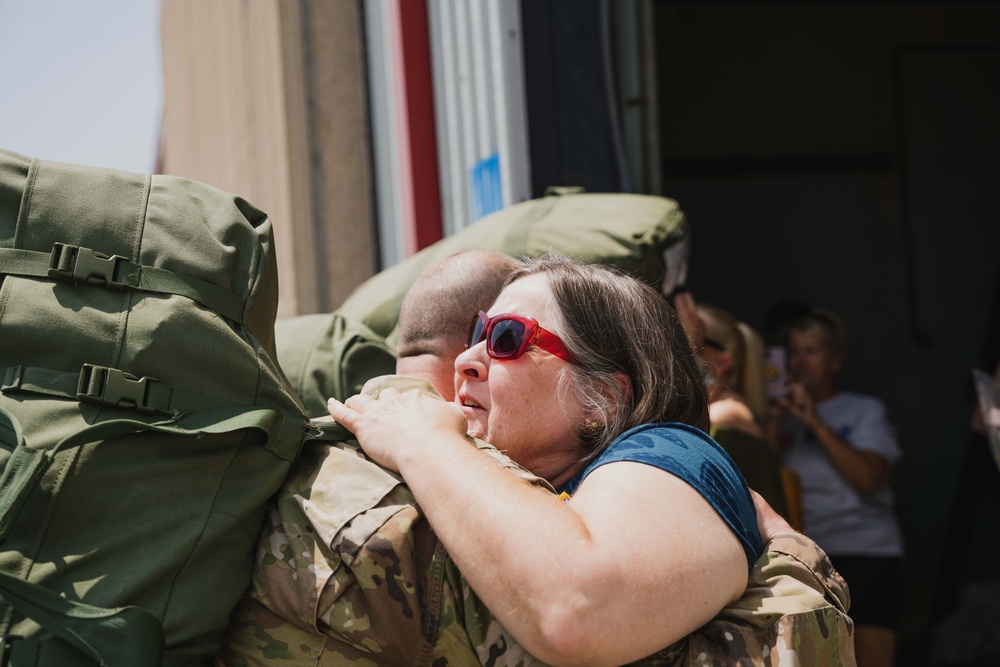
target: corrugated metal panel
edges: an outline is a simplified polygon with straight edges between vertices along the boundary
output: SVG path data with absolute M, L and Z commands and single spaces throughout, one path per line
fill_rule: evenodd
M 376 158 L 376 179 L 382 266 L 390 266 L 442 237 L 435 120 L 429 47 L 428 13 L 425 0 L 367 0 L 365 4 L 372 107 L 372 121 Z
M 366 0 L 364 9 L 370 107 L 374 164 L 380 267 L 389 267 L 405 258 L 404 243 L 402 188 L 396 165 L 400 163 L 398 128 L 396 124 L 398 101 L 393 80 L 393 48 L 391 27 L 393 3 L 382 0 Z
M 430 0 L 428 6 L 430 23 L 443 221 L 446 235 L 462 229 L 479 216 L 530 198 L 530 176 L 527 155 L 527 127 L 524 94 L 520 3 L 504 0 Z

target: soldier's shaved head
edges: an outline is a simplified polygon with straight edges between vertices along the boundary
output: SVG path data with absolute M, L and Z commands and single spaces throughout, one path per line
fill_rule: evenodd
M 398 321 L 397 360 L 397 373 L 424 377 L 430 381 L 446 399 L 451 399 L 453 391 L 454 359 L 462 352 L 470 323 L 475 314 L 490 307 L 510 274 L 520 264 L 513 258 L 500 252 L 488 250 L 469 250 L 450 256 L 427 268 L 417 279 L 408 291 L 401 305 Z

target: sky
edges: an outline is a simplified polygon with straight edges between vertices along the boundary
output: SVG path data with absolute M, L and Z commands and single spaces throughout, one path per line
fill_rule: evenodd
M 149 173 L 154 169 L 162 108 L 162 78 L 159 30 L 160 0 L 0 0 L 0 146 L 32 157 Z

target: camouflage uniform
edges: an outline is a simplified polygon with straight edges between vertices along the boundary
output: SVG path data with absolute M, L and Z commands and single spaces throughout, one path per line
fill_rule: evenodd
M 261 537 L 252 585 L 233 614 L 216 665 L 242 666 L 393 665 L 531 667 L 544 664 L 527 653 L 506 631 L 471 590 L 441 546 L 400 477 L 368 461 L 345 430 L 345 441 L 337 445 L 314 446 L 305 451 L 270 509 Z M 747 592 L 699 631 L 635 665 L 853 665 L 853 626 L 847 615 L 848 589 L 821 550 L 799 534 L 776 537 L 751 572 Z M 528 482 L 551 488 L 487 444 L 476 441 L 479 448 Z M 383 380 L 382 385 L 400 386 L 402 377 Z
M 439 543 L 400 477 L 368 461 L 346 429 L 342 443 L 314 445 L 305 450 L 270 508 L 261 533 L 252 584 L 232 614 L 223 647 L 216 659 L 216 665 L 367 665 L 480 665 L 466 627 L 484 631 L 477 641 L 488 651 L 503 632 L 481 604 L 466 608 L 462 597 L 471 593 Z M 475 443 L 502 466 L 529 482 L 551 490 L 549 484 L 529 474 L 488 444 Z M 376 394 L 384 386 L 430 388 L 425 383 L 410 378 L 390 377 L 365 388 Z
M 637 667 L 720 667 L 758 665 L 774 667 L 849 667 L 854 666 L 853 623 L 847 614 L 850 599 L 847 584 L 834 569 L 828 557 L 814 542 L 797 533 L 775 536 L 767 545 L 767 550 L 751 570 L 746 591 L 705 626 L 660 652 L 631 664 Z M 464 582 L 460 582 L 466 612 L 466 628 L 482 665 L 513 667 L 532 667 L 543 664 L 525 652 L 504 630 Z
M 643 663 L 693 666 L 766 665 L 777 667 L 796 665 L 808 667 L 855 666 L 853 624 L 847 613 L 851 600 L 847 584 L 835 570 L 826 554 L 811 540 L 797 533 L 775 536 L 766 546 L 767 551 L 752 568 L 746 590 L 740 599 L 726 607 L 710 622 L 681 642 L 683 651 L 677 659 L 663 663 Z

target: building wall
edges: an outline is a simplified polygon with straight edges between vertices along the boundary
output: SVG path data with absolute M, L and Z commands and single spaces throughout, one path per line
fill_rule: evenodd
M 164 75 L 164 112 L 160 167 L 163 173 L 190 177 L 238 194 L 268 213 L 274 226 L 280 278 L 279 317 L 332 310 L 361 282 L 374 273 L 376 266 L 364 53 L 359 2 L 257 0 L 249 3 L 236 0 L 163 0 L 161 23 Z

